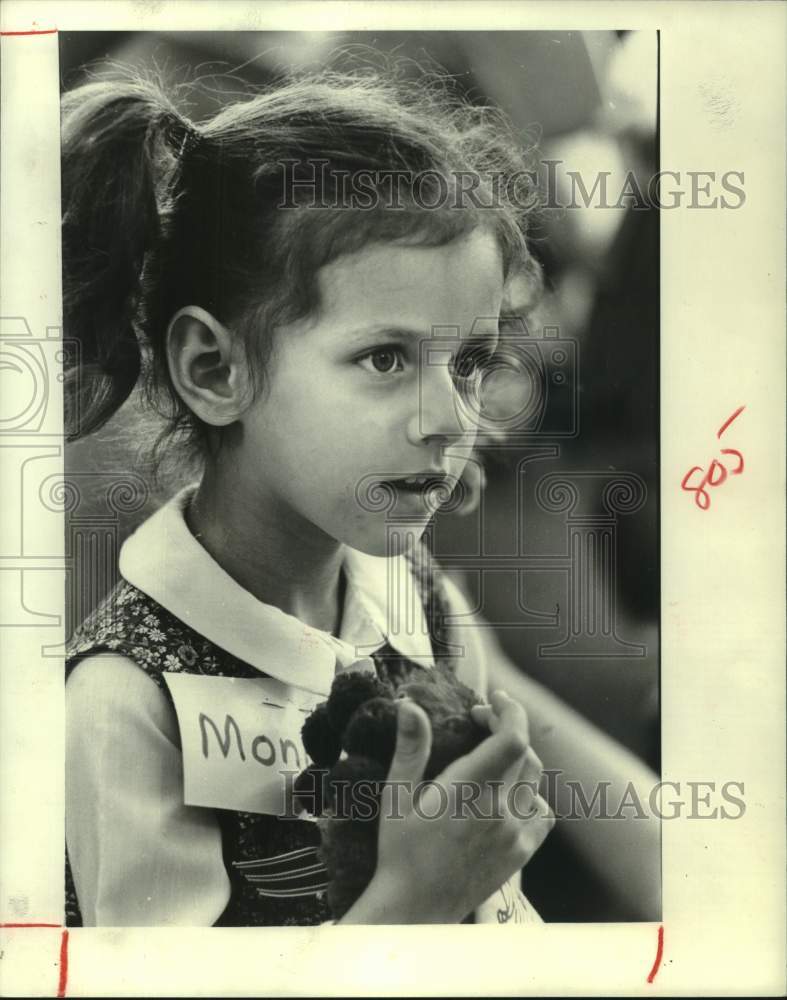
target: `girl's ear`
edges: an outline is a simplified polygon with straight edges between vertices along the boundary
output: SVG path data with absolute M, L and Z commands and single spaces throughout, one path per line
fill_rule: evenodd
M 167 333 L 167 357 L 170 376 L 178 394 L 201 421 L 212 426 L 225 426 L 237 421 L 251 400 L 248 368 L 245 353 L 238 339 L 207 311 L 197 306 L 186 306 L 178 311 L 170 322 Z

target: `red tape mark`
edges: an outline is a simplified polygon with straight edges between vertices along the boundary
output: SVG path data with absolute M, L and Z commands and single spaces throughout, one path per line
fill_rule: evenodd
M 53 29 L 22 31 L 0 31 L 0 35 L 5 36 L 18 36 L 41 35 L 57 33 L 58 29 Z
M 69 930 L 63 930 L 61 940 L 59 964 L 60 970 L 57 998 L 61 998 L 65 997 L 67 984 L 68 972 L 68 950 Z
M 68 944 L 69 932 L 66 928 L 62 930 L 59 958 L 59 980 L 57 996 L 59 998 L 65 997 L 66 991 L 68 972 Z M 61 929 L 63 924 L 43 923 L 0 923 L 0 929 L 28 928 L 42 928 Z
M 63 924 L 43 923 L 0 923 L 0 929 L 10 928 L 61 928 Z
M 664 940 L 664 927 L 659 925 L 658 932 L 658 940 L 656 956 L 651 970 L 647 978 L 648 984 L 653 983 L 662 961 Z

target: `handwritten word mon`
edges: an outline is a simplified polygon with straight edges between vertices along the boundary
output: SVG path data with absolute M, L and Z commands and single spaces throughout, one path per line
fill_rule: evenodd
M 711 502 L 708 487 L 714 488 L 723 484 L 729 476 L 738 475 L 744 471 L 744 460 L 740 450 L 729 448 L 722 448 L 720 454 L 726 456 L 733 456 L 737 463 L 734 468 L 728 468 L 725 464 L 725 460 L 713 459 L 707 470 L 703 470 L 700 466 L 693 466 L 684 476 L 681 483 L 681 487 L 684 491 L 694 493 L 694 499 L 697 506 L 702 510 L 710 509 Z M 740 406 L 722 425 L 716 435 L 718 440 L 746 407 Z M 694 478 L 694 483 L 689 482 Z
M 202 753 L 204 758 L 209 758 L 209 732 L 212 732 L 216 743 L 223 757 L 227 759 L 233 746 L 241 761 L 245 762 L 247 757 L 240 729 L 232 715 L 225 715 L 223 735 L 213 719 L 204 713 L 200 713 L 199 720 L 202 742 Z M 254 737 L 248 746 L 251 758 L 260 764 L 270 767 L 277 765 L 276 743 L 268 735 L 261 734 Z M 296 766 L 301 767 L 300 755 L 293 740 L 280 738 L 277 740 L 282 763 L 287 764 L 291 753 L 294 757 Z

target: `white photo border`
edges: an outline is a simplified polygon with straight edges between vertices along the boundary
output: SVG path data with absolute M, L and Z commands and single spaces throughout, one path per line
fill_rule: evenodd
M 213 30 L 460 29 L 638 29 L 661 32 L 661 169 L 744 171 L 746 202 L 737 212 L 674 210 L 661 212 L 661 301 L 662 779 L 744 780 L 747 812 L 736 822 L 674 820 L 663 824 L 663 956 L 651 983 L 660 925 L 654 924 L 545 925 L 540 927 L 73 929 L 65 939 L 62 928 L 63 810 L 63 665 L 50 615 L 65 620 L 62 517 L 43 510 L 31 523 L 28 493 L 38 462 L 63 473 L 62 386 L 47 383 L 42 421 L 32 434 L 22 423 L 0 430 L 1 515 L 0 590 L 2 620 L 28 623 L 0 630 L 0 838 L 0 987 L 5 995 L 137 996 L 302 995 L 644 995 L 781 994 L 784 989 L 785 920 L 784 439 L 785 306 L 784 82 L 786 7 L 777 3 L 353 3 L 49 2 L 6 1 L 2 10 L 2 237 L 3 337 L 10 317 L 26 321 L 17 332 L 48 357 L 57 350 L 60 315 L 58 30 Z M 737 436 L 747 467 L 709 511 L 700 511 L 679 485 L 686 470 L 713 457 L 720 422 L 744 404 Z M 20 389 L 3 411 L 36 415 L 38 403 Z M 728 103 L 726 121 L 713 114 L 714 96 Z

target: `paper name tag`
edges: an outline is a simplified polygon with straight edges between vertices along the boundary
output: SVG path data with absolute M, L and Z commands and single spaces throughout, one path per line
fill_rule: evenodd
M 272 678 L 249 679 L 165 673 L 164 677 L 172 694 L 179 725 L 183 755 L 185 804 L 277 815 L 292 815 L 291 787 L 295 777 L 310 762 L 301 740 L 300 731 L 306 717 L 324 697 L 287 685 Z
M 514 883 L 513 879 L 509 879 L 490 897 L 475 910 L 475 923 L 543 923 L 542 919 L 520 890 Z

